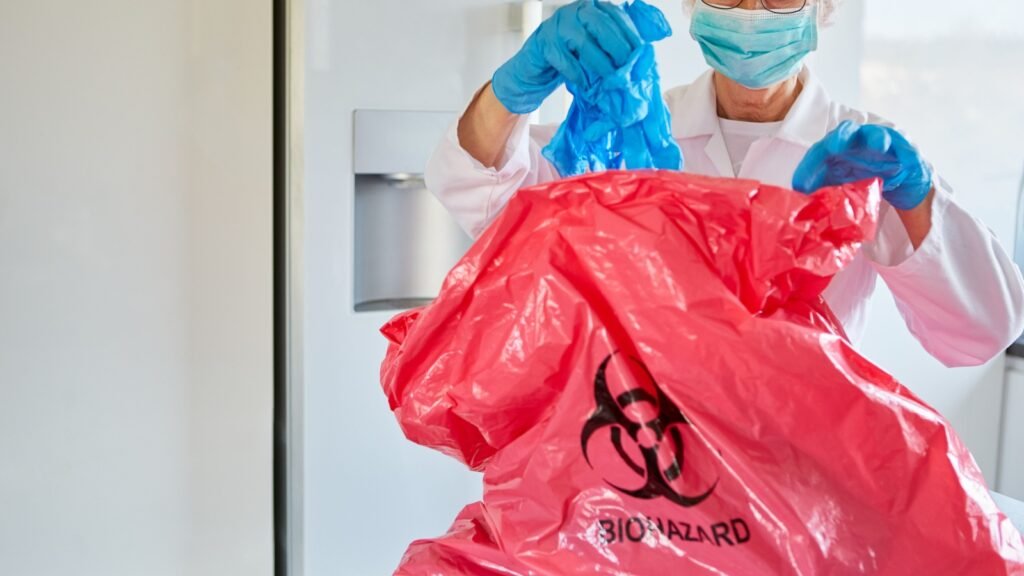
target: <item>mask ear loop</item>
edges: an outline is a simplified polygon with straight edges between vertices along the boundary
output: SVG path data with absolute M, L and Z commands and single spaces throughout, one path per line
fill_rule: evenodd
M 817 9 L 817 17 L 819 30 L 831 27 L 834 23 L 834 19 L 842 4 L 842 0 L 830 0 L 830 5 L 829 9 L 822 5 L 822 0 L 809 0 L 809 5 L 814 4 Z
M 824 16 L 824 10 L 822 10 L 818 0 L 808 0 L 807 6 L 805 6 L 805 9 L 809 9 L 813 7 L 816 9 L 816 23 L 819 29 L 819 30 L 825 27 Z

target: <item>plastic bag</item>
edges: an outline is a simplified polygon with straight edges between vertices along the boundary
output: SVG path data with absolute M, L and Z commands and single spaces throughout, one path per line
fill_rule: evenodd
M 843 574 L 926 575 L 1024 574 L 1024 541 L 991 500 L 976 464 L 945 419 L 852 349 L 820 296 L 830 279 L 875 231 L 879 198 L 877 180 L 824 189 L 810 197 L 749 181 L 716 179 L 665 172 L 606 172 L 521 190 L 449 275 L 438 299 L 429 306 L 399 315 L 381 329 L 391 343 L 382 368 L 382 384 L 403 431 L 413 441 L 438 449 L 484 472 L 484 499 L 465 508 L 447 535 L 411 544 L 396 575 L 802 575 Z

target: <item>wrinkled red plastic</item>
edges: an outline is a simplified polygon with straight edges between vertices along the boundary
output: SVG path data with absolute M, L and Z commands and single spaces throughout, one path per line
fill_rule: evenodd
M 465 508 L 445 537 L 412 543 L 396 573 L 402 575 L 713 575 L 752 576 L 783 574 L 987 575 L 1024 574 L 1024 542 L 991 500 L 973 458 L 941 415 L 849 347 L 819 294 L 875 230 L 879 198 L 877 181 L 826 189 L 810 197 L 748 181 L 716 179 L 664 172 L 605 172 L 521 190 L 447 278 L 439 298 L 431 305 L 397 316 L 381 330 L 392 342 L 382 369 L 382 384 L 405 435 L 484 471 L 484 499 Z

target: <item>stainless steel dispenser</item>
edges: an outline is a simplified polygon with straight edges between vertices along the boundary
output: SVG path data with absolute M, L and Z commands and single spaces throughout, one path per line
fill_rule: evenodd
M 448 126 L 458 116 L 454 113 L 430 112 L 357 110 L 354 117 L 355 231 L 354 307 L 356 311 L 393 310 L 409 308 L 425 304 L 435 298 L 445 275 L 470 246 L 471 240 L 425 186 L 422 175 L 430 154 Z

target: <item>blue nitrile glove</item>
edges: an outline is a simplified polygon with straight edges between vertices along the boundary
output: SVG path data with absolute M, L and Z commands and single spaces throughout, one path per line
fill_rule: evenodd
M 497 70 L 492 78 L 492 87 L 499 101 L 513 114 L 526 114 L 537 110 L 546 98 L 565 81 L 579 86 L 588 85 L 591 80 L 609 75 L 627 63 L 642 42 L 641 35 L 622 7 L 608 2 L 593 0 L 580 0 L 560 8 L 529 37 L 519 52 Z
M 908 210 L 916 207 L 927 198 L 933 187 L 932 170 L 924 161 L 915 147 L 893 128 L 877 125 L 859 125 L 849 121 L 845 121 L 810 149 L 794 173 L 793 189 L 805 193 L 811 193 L 820 188 L 877 177 L 883 179 L 883 198 L 899 210 Z
M 588 78 L 582 83 L 568 81 L 567 86 L 574 98 L 567 117 L 543 152 L 544 157 L 552 163 L 563 177 L 594 171 L 623 168 L 636 169 L 654 168 L 672 170 L 683 170 L 683 160 L 679 149 L 671 134 L 670 117 L 662 96 L 652 43 L 671 36 L 671 28 L 660 10 L 640 0 L 633 0 L 624 9 L 640 34 L 642 42 L 624 65 L 601 77 Z

